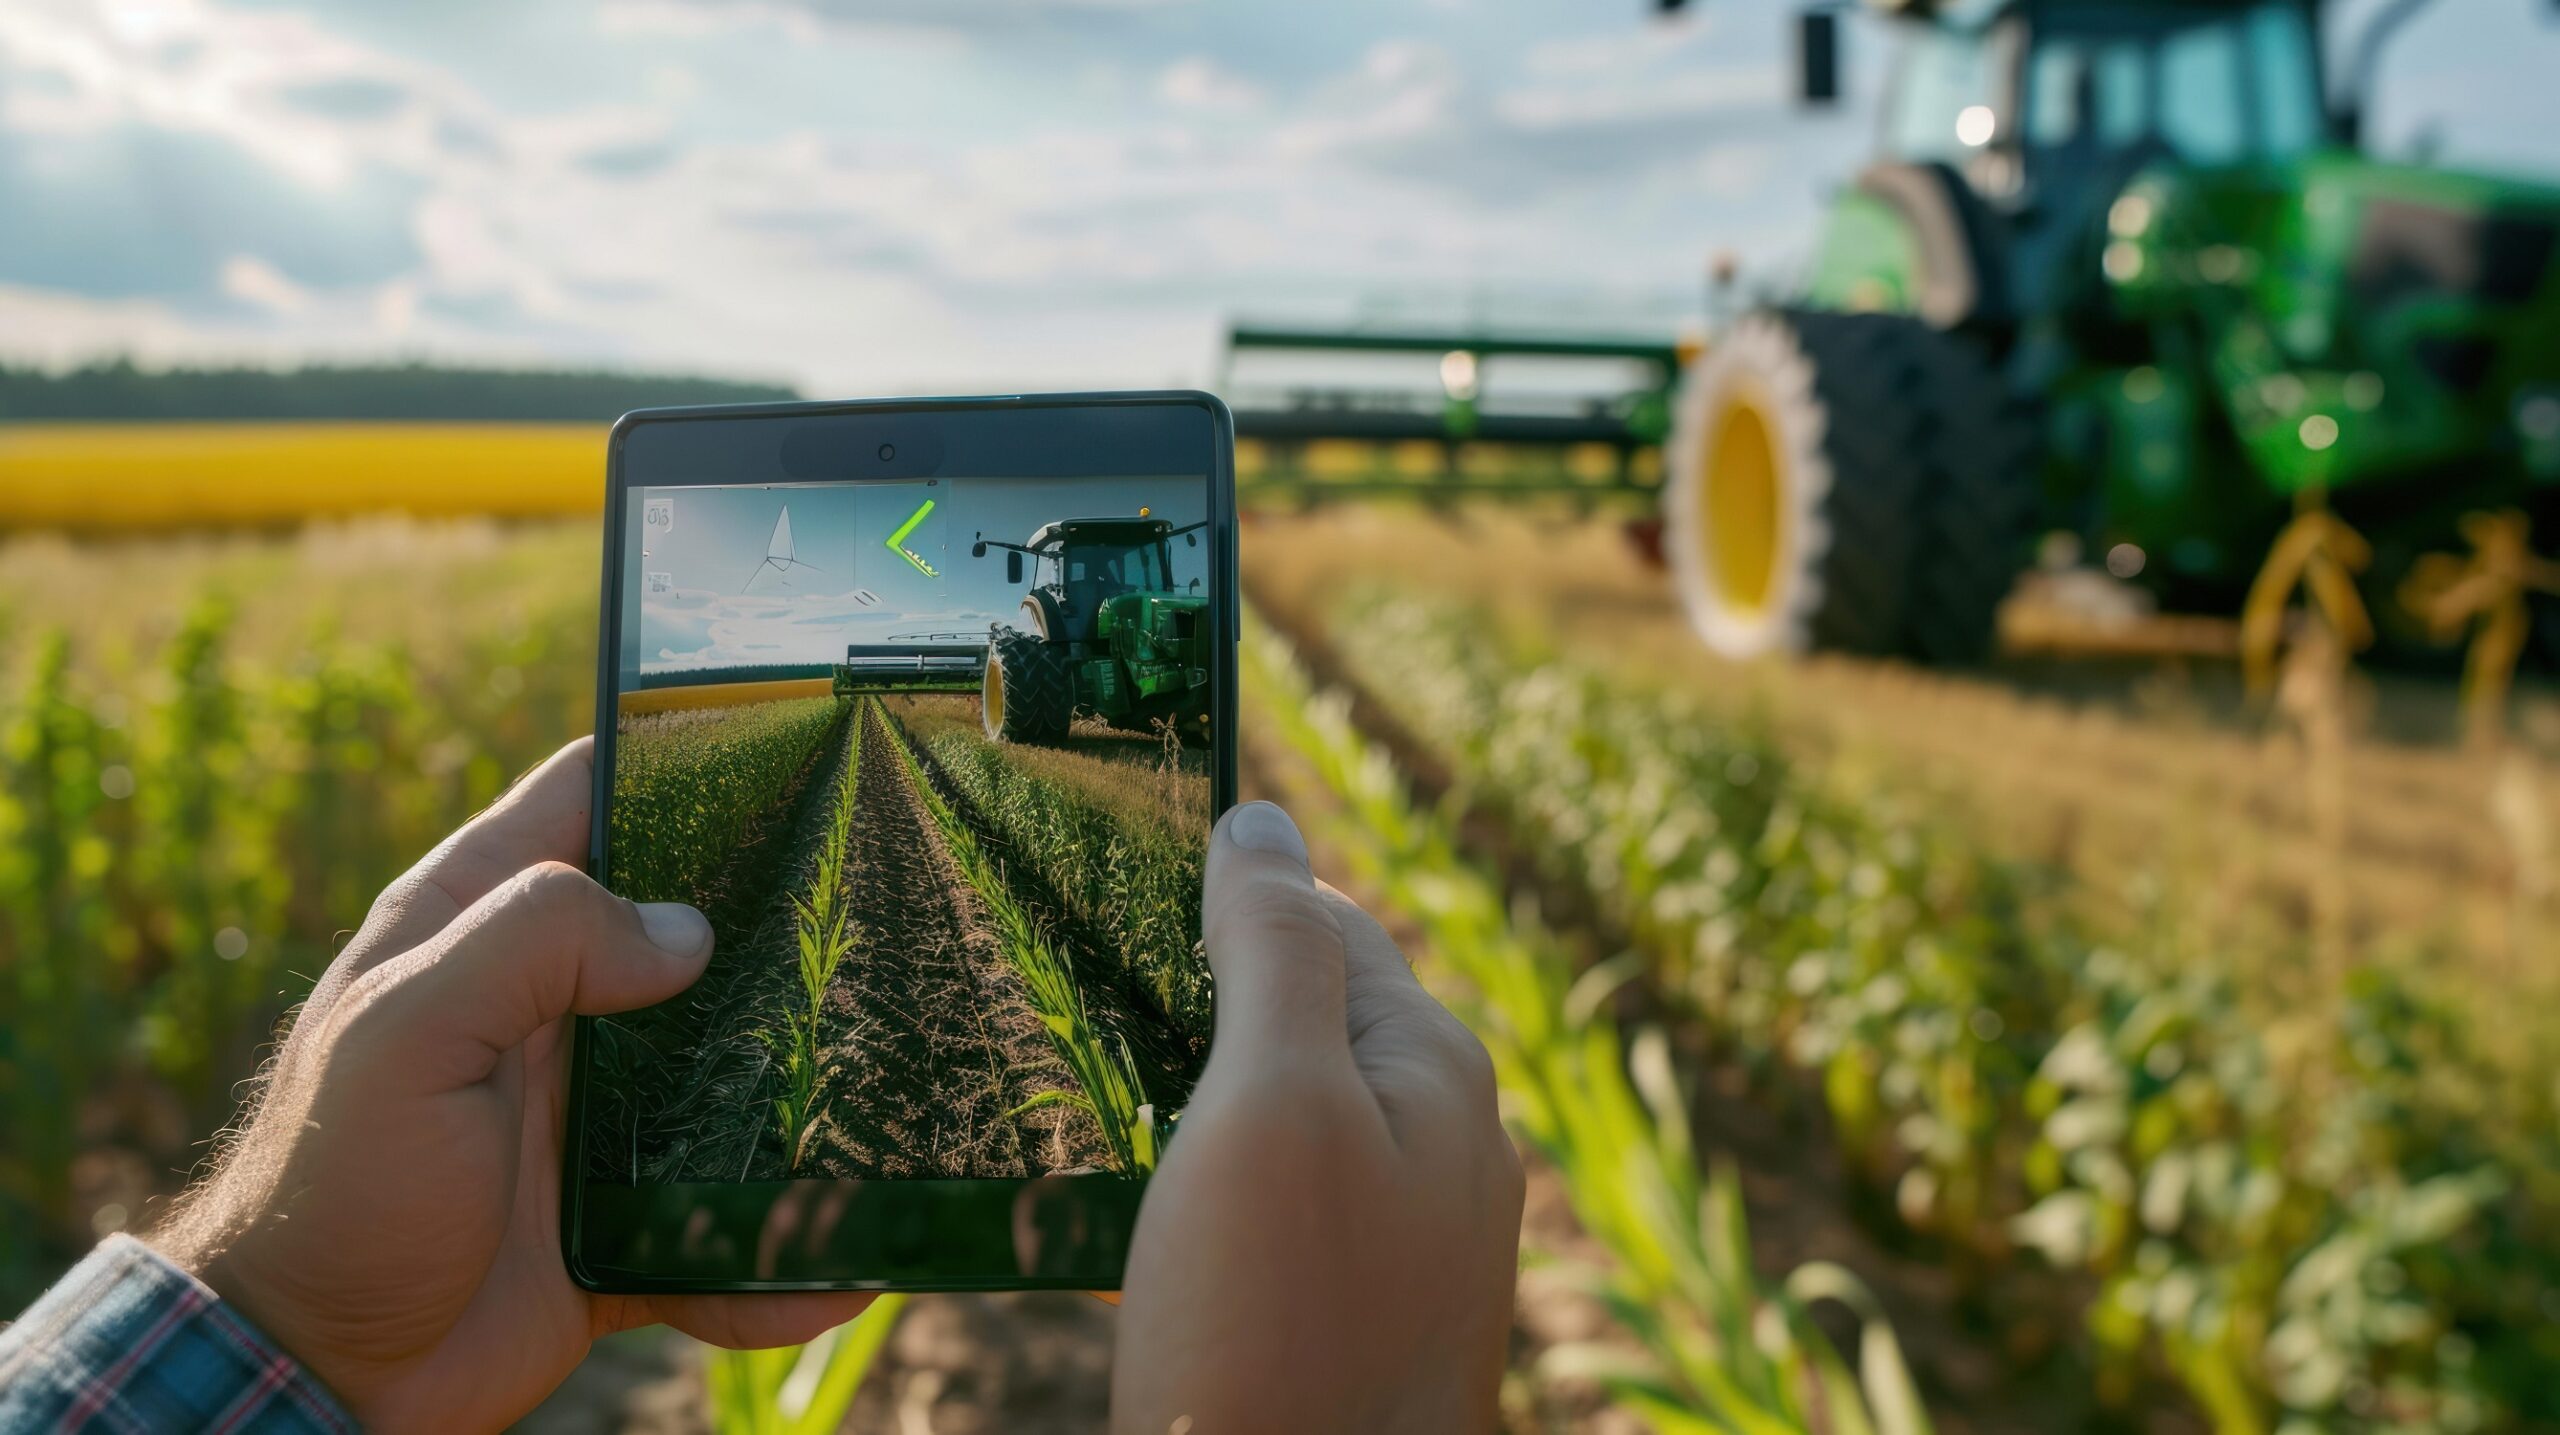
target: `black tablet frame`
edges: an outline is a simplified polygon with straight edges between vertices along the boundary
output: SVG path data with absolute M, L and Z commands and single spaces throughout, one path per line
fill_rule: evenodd
M 702 406 L 632 411 L 613 426 L 607 462 L 589 871 L 608 881 L 606 845 L 617 725 L 627 500 L 636 488 L 948 478 L 1145 477 L 1189 478 L 1206 483 L 1211 582 L 1221 616 L 1213 683 L 1212 815 L 1222 814 L 1237 798 L 1237 642 L 1240 635 L 1232 418 L 1219 398 L 1193 390 Z M 865 1290 L 1117 1289 L 1144 1179 L 1102 1174 L 960 1181 L 814 1180 L 630 1187 L 587 1180 L 585 1131 L 590 1018 L 580 1018 L 573 1047 L 561 1194 L 562 1250 L 572 1280 L 589 1291 L 621 1293 Z M 1023 1254 L 1026 1244 L 1046 1251 L 1035 1264 Z

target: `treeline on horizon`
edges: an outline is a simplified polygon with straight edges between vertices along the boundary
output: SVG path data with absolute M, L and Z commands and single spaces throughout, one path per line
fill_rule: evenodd
M 646 689 L 719 684 L 773 682 L 831 677 L 834 669 L 829 663 L 809 664 L 774 664 L 670 669 L 640 673 L 635 689 Z
M 607 423 L 630 409 L 673 405 L 790 400 L 801 396 L 781 384 L 682 375 L 460 367 L 436 364 L 318 365 L 282 370 L 241 367 L 148 369 L 119 359 L 60 372 L 0 365 L 0 421 L 281 420 L 457 420 Z

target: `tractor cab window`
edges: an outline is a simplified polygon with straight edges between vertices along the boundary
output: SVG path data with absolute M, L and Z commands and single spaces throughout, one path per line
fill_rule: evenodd
M 1961 164 L 1988 142 L 1993 133 L 1995 68 L 1984 36 L 1973 31 L 1931 26 L 1913 28 L 1905 41 L 1886 110 L 1885 149 L 1894 156 L 1914 161 L 1939 160 Z
M 2049 170 L 2069 171 L 2076 161 L 2158 145 L 2191 163 L 2207 165 L 2289 156 L 2319 143 L 2323 126 L 2316 84 L 2316 59 L 2304 10 L 2296 0 L 2266 0 L 2229 11 L 2174 7 L 2051 12 L 2035 40 L 2025 76 L 2026 145 Z
M 1066 580 L 1070 583 L 1095 583 L 1117 590 L 1162 591 L 1170 586 L 1158 545 L 1150 543 L 1124 545 L 1100 544 L 1072 549 L 1066 563 Z
M 2183 159 L 2207 165 L 2237 162 L 2250 148 L 2249 126 L 2243 103 L 2247 87 L 2237 26 L 2227 22 L 2194 26 L 2168 36 L 2159 49 L 2162 136 Z
M 2310 27 L 2302 10 L 2291 4 L 2262 6 L 2248 13 L 2245 24 L 2246 44 L 2259 123 L 2258 146 L 2262 153 L 2277 157 L 2295 155 L 2321 144 L 2327 123 L 2318 85 L 2318 60 Z
M 2027 80 L 2026 140 L 2031 148 L 2046 151 L 2112 151 L 2130 148 L 2151 131 L 2149 59 L 2139 40 L 2060 35 L 2037 44 Z

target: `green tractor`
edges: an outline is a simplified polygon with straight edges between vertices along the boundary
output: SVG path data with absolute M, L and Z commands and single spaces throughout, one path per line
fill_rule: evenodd
M 2022 0 L 1974 4 L 1875 3 L 1902 35 L 1878 159 L 1836 198 L 1800 297 L 1740 317 L 1684 372 L 1665 456 L 1664 552 L 1695 628 L 1713 648 L 1737 655 L 1818 647 L 1935 662 L 1971 661 L 1991 643 L 1996 609 L 2043 534 L 2185 611 L 2235 612 L 2272 539 L 2302 505 L 2323 501 L 2374 544 L 2370 582 L 2383 592 L 2474 509 L 2522 509 L 2547 536 L 2560 522 L 2560 188 L 2376 161 L 2357 150 L 2360 110 L 2382 42 L 2416 0 L 2384 6 L 2335 91 L 2323 71 L 2323 0 Z M 1801 94 L 1815 104 L 1837 95 L 1835 15 L 1801 17 Z
M 979 559 L 995 548 L 1006 552 L 1008 582 L 1023 583 L 1029 563 L 1036 583 L 1023 598 L 1017 625 L 993 624 L 981 681 L 982 726 L 991 740 L 1049 743 L 1064 738 L 1074 718 L 1090 715 L 1122 730 L 1145 731 L 1168 722 L 1185 741 L 1198 741 L 1208 730 L 1214 624 L 1197 580 L 1179 592 L 1172 581 L 1172 539 L 1197 547 L 1200 523 L 1178 528 L 1143 509 L 1134 517 L 1070 519 L 1044 524 L 1022 545 L 976 537 L 970 552 Z
M 1946 664 L 1977 659 L 1993 641 L 1996 609 L 2036 556 L 2102 565 L 2177 611 L 2235 613 L 2273 539 L 2304 506 L 2325 504 L 2372 543 L 2368 603 L 2389 639 L 2415 640 L 2415 621 L 2386 596 L 2426 551 L 2454 546 L 2466 513 L 2517 509 L 2549 547 L 2560 518 L 2560 188 L 2381 162 L 2359 152 L 2360 114 L 2383 43 L 2426 0 L 2388 0 L 2359 38 L 2347 78 L 2333 86 L 2322 61 L 2331 0 L 1868 0 L 1900 42 L 1877 158 L 1835 197 L 1807 278 L 1792 298 L 1724 321 L 1703 351 L 1625 335 L 1233 328 L 1229 352 L 1332 350 L 1372 365 L 1399 354 L 1440 357 L 1440 394 L 1309 384 L 1236 398 L 1237 433 L 1265 460 L 1251 487 L 1281 504 L 1397 493 L 1436 503 L 1460 493 L 1626 508 L 1641 551 L 1667 564 L 1697 633 L 1734 656 L 1821 648 Z M 1349 440 L 1382 450 L 1437 445 L 1440 470 L 1320 478 L 1303 459 L 1314 443 Z M 1800 16 L 1801 98 L 1816 105 L 1837 99 L 1840 6 Z M 1570 363 L 1592 376 L 1588 394 L 1564 404 L 1543 390 Z M 2560 656 L 2560 613 L 2535 625 Z M 1515 369 L 1536 382 L 1514 396 L 1501 383 Z

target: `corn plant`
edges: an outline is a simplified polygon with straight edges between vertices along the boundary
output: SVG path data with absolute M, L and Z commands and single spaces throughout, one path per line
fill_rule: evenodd
M 1039 918 L 1014 895 L 1004 871 L 934 785 L 901 728 L 874 699 L 868 699 L 960 871 L 987 910 L 1001 949 L 1023 983 L 1027 1000 L 1074 1080 L 1074 1086 L 1040 1093 L 1008 1112 L 1008 1119 L 1054 1105 L 1086 1111 L 1101 1129 L 1114 1169 L 1133 1175 L 1153 1170 L 1159 1154 L 1157 1118 L 1126 1042 L 1103 1032 L 1092 1019 L 1068 957 Z
M 1771 1286 L 1751 1266 L 1746 1222 L 1731 1172 L 1702 1169 L 1664 1036 L 1648 1029 L 1626 1044 L 1604 1008 L 1616 975 L 1604 967 L 1578 978 L 1564 949 L 1535 923 L 1511 917 L 1499 886 L 1457 855 L 1446 819 L 1413 809 L 1387 761 L 1353 727 L 1339 698 L 1315 696 L 1279 641 L 1259 631 L 1245 647 L 1259 721 L 1308 761 L 1344 812 L 1325 829 L 1352 864 L 1425 933 L 1450 994 L 1492 1054 L 1510 1126 L 1562 1175 L 1577 1219 L 1611 1257 L 1590 1288 L 1644 1351 L 1636 1360 L 1571 1346 L 1549 1356 L 1551 1371 L 1595 1378 L 1621 1402 L 1664 1431 L 1902 1435 L 1931 1428 L 1892 1334 L 1856 1278 L 1833 1265 L 1809 1265 Z M 1863 1321 L 1857 1374 L 1806 1317 L 1808 1305 L 1825 1299 L 1847 1303 Z
M 778 1039 L 783 1090 L 776 1098 L 775 1111 L 789 1164 L 796 1169 L 825 1109 L 820 1041 L 826 994 L 839 966 L 860 939 L 851 917 L 845 881 L 854 824 L 863 735 L 861 723 L 850 723 L 844 763 L 836 789 L 827 796 L 818 843 L 802 891 L 789 894 L 794 920 L 798 1003 L 783 1014 L 784 1029 Z
M 924 739 L 938 769 L 1014 859 L 1036 872 L 1068 912 L 1091 929 L 1109 933 L 1119 959 L 1181 1039 L 1205 1047 L 1212 1026 L 1208 974 L 1194 952 L 1200 924 L 1204 821 L 1163 820 L 1158 811 L 1181 811 L 1168 799 L 1142 811 L 1040 768 L 1048 754 L 1001 748 L 969 729 L 945 728 Z M 1134 781 L 1130 769 L 1116 768 L 1114 781 Z M 1177 747 L 1172 770 L 1179 774 Z
M 127 613 L 120 638 L 97 635 L 115 622 L 73 612 L 0 656 L 0 1130 L 0 1306 L 18 1303 L 97 1233 L 142 1212 L 81 1207 L 70 1175 L 75 1160 L 98 1145 L 137 1153 L 153 1172 L 183 1172 L 224 1118 L 280 1012 L 305 990 L 384 884 L 532 762 L 576 731 L 590 700 L 583 593 L 530 584 L 514 591 L 507 632 L 422 626 L 403 640 L 352 640 L 297 613 L 252 633 L 241 603 L 211 595 Z
M 125 1040 L 117 997 L 122 975 L 105 951 L 106 911 L 89 894 L 106 878 L 111 842 L 101 828 L 122 784 L 96 719 L 69 688 L 69 642 L 57 633 L 40 644 L 30 681 L 0 739 L 0 757 L 9 780 L 0 793 L 0 1103 L 13 1133 L 0 1160 L 0 1232 L 64 1225 L 70 1218 L 72 1161 L 79 1146 L 80 1101 L 114 1067 Z M 0 1235 L 0 1275 L 26 1261 L 15 1236 Z
M 821 697 L 735 707 L 677 711 L 625 720 L 617 738 L 612 821 L 616 861 L 609 878 L 617 892 L 634 900 L 679 900 L 707 906 L 712 896 L 709 885 L 734 853 L 747 828 L 796 782 L 845 714 L 841 700 Z
M 1636 941 L 1655 1004 L 1694 1016 L 1726 1044 L 1796 1066 L 1818 1085 L 1859 1170 L 1892 1186 L 1899 1218 L 1946 1239 L 1979 1281 L 2022 1245 L 2101 1282 L 2085 1322 L 2108 1388 L 2124 1392 L 2157 1359 L 2228 1432 L 2266 1431 L 2287 1417 L 2360 1430 L 2495 1428 L 2554 1408 L 2549 1385 L 2522 1374 L 2559 1355 L 2514 1272 L 2555 1270 L 2560 1191 L 2530 1192 L 2517 1177 L 2554 1166 L 2549 1092 L 2518 1091 L 2483 1069 L 2453 1017 L 2413 999 L 2401 977 L 2367 970 L 2345 989 L 2333 1045 L 2277 1053 L 2227 964 L 2098 940 L 2038 895 L 2040 879 L 1987 858 L 1964 830 L 1889 792 L 1835 790 L 1772 742 L 1603 670 L 1537 660 L 1446 605 L 1358 601 L 1337 628 L 1349 667 L 1453 756 L 1468 799 L 1501 815 Z
M 858 1392 L 901 1315 L 907 1296 L 892 1293 L 878 1297 L 860 1317 L 802 1346 L 746 1351 L 706 1348 L 704 1380 L 712 1427 L 723 1435 L 833 1435 L 845 1428 Z

